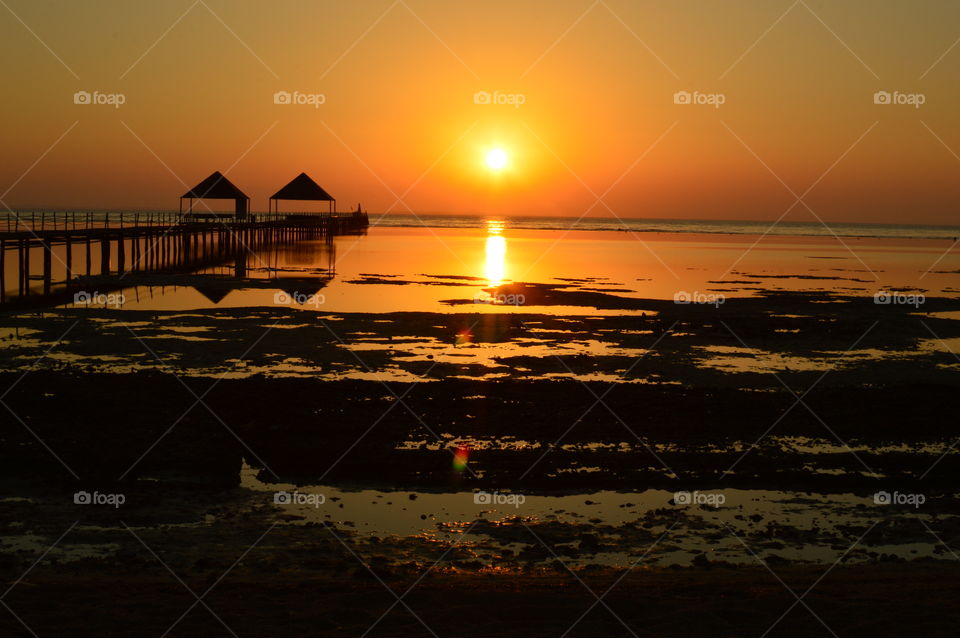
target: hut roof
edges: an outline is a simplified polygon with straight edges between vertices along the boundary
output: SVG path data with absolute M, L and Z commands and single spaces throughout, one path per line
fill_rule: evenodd
M 273 195 L 270 199 L 295 200 L 334 201 L 334 198 L 305 173 L 301 173 Z
M 184 194 L 182 198 L 232 199 L 249 199 L 249 197 L 244 193 L 221 173 L 216 171 Z

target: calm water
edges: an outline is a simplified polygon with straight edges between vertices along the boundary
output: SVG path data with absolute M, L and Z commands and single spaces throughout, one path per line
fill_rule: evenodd
M 521 311 L 556 314 L 623 314 L 624 310 L 599 311 L 588 305 L 538 305 L 528 298 L 515 306 L 485 304 L 488 289 L 512 282 L 545 283 L 633 299 L 671 299 L 679 293 L 749 297 L 770 291 L 827 290 L 846 295 L 871 296 L 881 291 L 922 291 L 928 296 L 958 296 L 957 253 L 949 253 L 953 241 L 876 238 L 838 240 L 834 238 L 673 233 L 618 233 L 609 231 L 520 229 L 490 220 L 483 228 L 372 227 L 366 236 L 336 236 L 332 242 L 314 241 L 266 252 L 248 260 L 247 276 L 237 279 L 229 263 L 188 275 L 131 275 L 125 278 L 124 308 L 170 310 L 288 305 L 324 312 L 394 312 L 398 311 L 473 312 Z
M 286 297 L 303 308 L 337 312 L 462 311 L 464 301 L 483 300 L 485 290 L 512 282 L 569 283 L 591 292 L 641 299 L 670 299 L 679 293 L 750 297 L 770 291 L 827 290 L 847 295 L 870 296 L 885 290 L 921 292 L 931 297 L 960 295 L 956 240 L 960 227 L 836 224 L 828 228 L 820 224 L 785 222 L 772 228 L 764 222 L 588 219 L 536 217 L 501 218 L 453 216 L 372 215 L 368 234 L 266 249 L 250 256 L 244 276 L 236 277 L 231 260 L 188 275 L 130 273 L 122 279 L 123 307 L 162 310 L 270 306 Z M 590 306 L 569 307 L 558 303 L 541 308 L 527 301 L 524 310 L 557 314 L 595 312 Z M 53 261 L 53 283 L 66 280 L 65 255 L 61 246 Z M 9 296 L 16 286 L 16 259 L 5 260 L 5 286 Z M 86 255 L 74 251 L 74 273 L 86 273 Z M 476 312 L 500 312 L 511 308 L 475 303 Z M 33 250 L 31 274 L 40 273 L 41 253 Z M 80 282 L 92 292 L 103 292 L 104 281 Z M 94 245 L 90 258 L 96 275 L 99 265 L 98 246 Z M 31 281 L 34 295 L 43 289 L 38 277 Z M 46 212 L 47 228 L 57 213 Z
M 924 239 L 955 239 L 960 237 L 960 226 L 901 225 L 897 224 L 875 224 L 800 222 L 783 221 L 773 226 L 767 221 L 639 219 L 631 218 L 607 218 L 589 217 L 581 219 L 569 217 L 503 217 L 388 214 L 371 216 L 371 224 L 385 227 L 408 226 L 425 226 L 439 228 L 483 228 L 493 221 L 498 221 L 510 229 L 617 231 L 639 233 L 679 233 L 789 236 Z

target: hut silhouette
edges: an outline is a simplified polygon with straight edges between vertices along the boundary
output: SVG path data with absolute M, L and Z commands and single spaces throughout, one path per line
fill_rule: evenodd
M 183 199 L 189 199 L 187 211 L 189 215 L 193 216 L 193 199 L 231 199 L 235 201 L 235 218 L 244 219 L 248 215 L 250 204 L 250 198 L 218 171 L 216 171 L 180 197 L 180 213 L 183 214 Z
M 329 201 L 328 213 L 336 212 L 336 200 L 303 171 L 269 199 L 269 211 L 278 212 L 279 200 L 318 201 Z

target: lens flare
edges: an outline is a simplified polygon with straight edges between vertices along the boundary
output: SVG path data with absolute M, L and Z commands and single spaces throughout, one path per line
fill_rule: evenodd
M 453 468 L 457 471 L 462 471 L 466 469 L 468 461 L 469 449 L 467 446 L 459 446 L 456 451 L 453 461 Z
M 473 339 L 473 335 L 471 331 L 465 328 L 456 334 L 455 340 L 455 346 L 462 346 L 471 344 Z

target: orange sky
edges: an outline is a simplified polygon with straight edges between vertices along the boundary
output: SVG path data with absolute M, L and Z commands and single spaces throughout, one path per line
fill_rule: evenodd
M 254 210 L 266 209 L 266 198 L 300 171 L 307 171 L 348 208 L 360 201 L 371 211 L 691 218 L 778 219 L 809 187 L 813 187 L 784 219 L 813 222 L 813 213 L 828 221 L 956 223 L 958 206 L 960 62 L 960 6 L 955 2 L 674 2 L 571 1 L 454 3 L 431 0 L 333 2 L 217 0 L 168 0 L 159 2 L 5 0 L 9 10 L 0 6 L 0 44 L 8 90 L 2 108 L 4 126 L 0 192 L 9 207 L 176 209 L 178 195 L 214 170 L 221 170 L 252 197 Z M 121 107 L 73 103 L 76 91 L 124 95 Z M 722 106 L 673 103 L 677 91 L 722 94 Z M 276 91 L 324 95 L 324 104 L 274 104 Z M 873 103 L 875 91 L 922 95 L 923 105 Z M 506 170 L 493 174 L 482 160 L 492 147 L 504 148 L 511 160 Z M 524 104 L 475 104 L 478 90 L 517 96 Z

